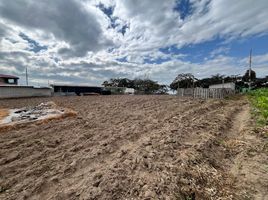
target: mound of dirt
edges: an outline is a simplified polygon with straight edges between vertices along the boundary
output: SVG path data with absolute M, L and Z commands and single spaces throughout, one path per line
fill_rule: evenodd
M 58 107 L 54 102 L 50 101 L 51 102 L 45 102 L 33 107 L 25 107 L 17 109 L 1 109 L 0 112 L 1 116 L 0 121 L 0 130 L 4 130 L 5 129 L 14 127 L 18 125 L 26 124 L 34 122 L 44 122 L 53 119 L 65 118 L 64 117 L 76 115 L 76 112 L 72 111 L 73 110 Z

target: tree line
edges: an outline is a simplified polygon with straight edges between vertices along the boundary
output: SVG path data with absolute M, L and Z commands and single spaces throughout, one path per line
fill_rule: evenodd
M 102 85 L 105 87 L 121 87 L 134 88 L 138 93 L 143 94 L 167 94 L 170 88 L 172 90 L 177 90 L 177 88 L 187 88 L 200 87 L 207 88 L 211 85 L 216 84 L 220 84 L 230 82 L 236 83 L 236 87 L 241 88 L 245 87 L 246 89 L 251 83 L 251 87 L 254 88 L 267 87 L 268 79 L 268 75 L 264 78 L 256 78 L 256 72 L 251 69 L 251 73 L 248 69 L 243 76 L 235 75 L 228 76 L 217 74 L 212 76 L 208 78 L 198 79 L 191 73 L 186 73 L 178 74 L 176 78 L 172 81 L 170 85 L 164 85 L 152 80 L 147 78 L 143 79 L 138 78 L 134 79 L 122 78 L 113 78 L 107 81 L 104 81 Z
M 217 84 L 221 84 L 231 82 L 235 83 L 237 89 L 242 88 L 247 88 L 249 87 L 254 88 L 267 87 L 268 79 L 268 75 L 264 78 L 257 78 L 256 76 L 256 72 L 252 70 L 251 71 L 247 70 L 245 74 L 243 76 L 237 75 L 233 75 L 227 76 L 219 74 L 213 75 L 211 77 L 207 78 L 199 79 L 195 78 L 192 74 L 179 74 L 175 79 L 170 85 L 171 90 L 177 90 L 177 88 L 189 88 L 198 87 L 207 88 L 211 85 Z
M 105 87 L 122 87 L 133 88 L 138 92 L 136 93 L 145 94 L 165 94 L 167 93 L 169 89 L 167 85 L 163 85 L 158 83 L 158 82 L 147 78 L 145 79 L 138 79 L 138 78 L 133 80 L 126 78 L 113 78 L 108 81 L 104 81 L 102 85 Z

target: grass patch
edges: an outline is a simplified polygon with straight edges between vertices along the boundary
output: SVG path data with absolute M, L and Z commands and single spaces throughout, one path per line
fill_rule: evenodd
M 257 123 L 260 125 L 267 125 L 268 123 L 268 88 L 263 88 L 259 89 L 248 92 L 249 98 L 253 106 L 253 112 L 257 119 Z

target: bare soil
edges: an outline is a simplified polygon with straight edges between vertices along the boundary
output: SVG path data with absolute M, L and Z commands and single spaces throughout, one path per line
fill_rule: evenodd
M 140 199 L 234 199 L 268 199 L 267 189 L 268 185 L 268 148 L 266 135 L 262 129 L 256 129 L 253 121 L 250 116 L 250 108 L 246 99 L 242 97 L 238 99 L 228 100 L 195 100 L 170 96 L 85 96 L 83 97 L 59 97 L 4 100 L 0 100 L 0 108 L 18 108 L 37 105 L 43 102 L 52 101 L 61 107 L 66 107 L 78 112 L 77 116 L 55 120 L 42 124 L 29 124 L 6 131 L 0 132 L 0 199 Z
M 0 109 L 0 121 L 6 117 L 8 116 L 9 112 L 9 110 L 7 109 Z

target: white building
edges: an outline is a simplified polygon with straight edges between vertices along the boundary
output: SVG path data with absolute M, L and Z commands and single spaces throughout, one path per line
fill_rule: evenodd
M 210 85 L 209 88 L 211 89 L 218 89 L 223 88 L 235 90 L 235 83 L 231 82 L 227 83 L 218 84 Z
M 126 88 L 125 90 L 125 94 L 134 94 L 135 92 L 134 88 Z

